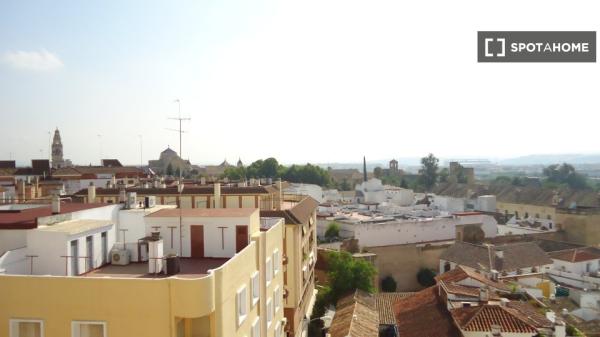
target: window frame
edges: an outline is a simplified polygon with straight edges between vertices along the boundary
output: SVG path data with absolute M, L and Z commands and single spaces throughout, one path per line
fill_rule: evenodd
M 281 323 L 282 322 L 278 321 L 275 326 L 274 331 L 274 336 L 277 337 L 281 337 Z
M 274 300 L 273 309 L 275 314 L 278 313 L 281 307 L 282 299 L 280 286 L 277 286 L 274 291 Z
M 244 285 L 237 290 L 236 295 L 236 316 L 238 328 L 245 321 L 248 316 L 248 305 L 247 301 L 248 297 L 247 291 L 247 287 L 248 286 Z M 243 300 L 243 304 L 242 306 L 241 300 Z M 244 309 L 242 314 L 241 309 Z
M 78 320 L 75 320 L 71 321 L 71 337 L 81 337 L 77 335 L 76 334 L 76 326 L 83 324 L 89 324 L 102 325 L 103 327 L 103 337 L 107 337 L 108 336 L 107 325 L 106 321 L 92 321 Z
M 261 337 L 260 324 L 260 317 L 256 317 L 251 327 L 251 337 Z
M 267 328 L 270 328 L 274 318 L 273 305 L 272 300 L 270 297 L 267 301 L 266 308 L 266 312 L 267 318 L 266 316 L 267 324 Z
M 260 278 L 259 273 L 260 272 L 256 271 L 252 274 L 251 279 L 251 286 L 252 294 L 251 292 L 252 299 L 251 303 L 253 308 L 259 300 L 260 296 Z
M 16 323 L 39 323 L 40 325 L 40 337 L 44 337 L 45 336 L 44 325 L 44 320 L 40 319 L 26 318 L 13 318 L 9 319 L 9 337 L 21 337 L 16 335 L 19 331 L 14 331 L 13 324 Z
M 266 262 L 266 282 L 267 286 L 269 286 L 273 278 L 273 265 L 271 257 L 267 257 Z
M 279 249 L 275 249 L 272 255 L 273 255 L 272 259 L 273 263 L 273 274 L 274 276 L 277 275 L 280 270 L 280 266 L 279 268 L 280 262 L 280 258 Z

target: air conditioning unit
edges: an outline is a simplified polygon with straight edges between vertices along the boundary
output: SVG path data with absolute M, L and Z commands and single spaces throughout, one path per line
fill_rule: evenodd
M 130 262 L 130 254 L 128 250 L 116 249 L 111 251 L 111 264 L 116 265 L 128 265 Z

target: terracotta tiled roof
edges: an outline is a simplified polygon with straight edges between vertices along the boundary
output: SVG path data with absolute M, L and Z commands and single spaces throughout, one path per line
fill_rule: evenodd
M 552 206 L 552 202 L 555 195 L 556 189 L 533 186 L 527 186 L 523 187 L 504 184 L 476 185 L 472 185 L 452 183 L 447 183 L 437 186 L 434 192 L 439 195 L 443 195 L 462 198 L 473 198 L 483 195 L 496 195 L 498 202 L 546 206 Z M 569 205 L 573 202 L 580 206 L 596 207 L 600 206 L 600 199 L 598 199 L 597 193 L 592 190 L 575 190 L 564 188 L 559 190 L 559 195 L 562 200 L 561 205 Z
M 380 324 L 391 325 L 396 325 L 396 319 L 394 314 L 393 305 L 399 300 L 413 295 L 413 292 L 381 292 L 373 295 L 377 311 L 378 311 Z
M 555 325 L 543 315 L 538 312 L 533 306 L 528 303 L 524 302 L 516 301 L 511 301 L 506 304 L 508 309 L 513 310 L 517 313 L 518 317 L 522 318 L 530 324 L 537 328 L 551 328 Z
M 473 279 L 490 287 L 494 290 L 504 292 L 510 291 L 510 289 L 507 285 L 502 282 L 494 281 L 488 278 L 484 275 L 471 268 L 463 266 L 457 266 L 455 269 L 439 275 L 435 277 L 438 282 L 442 281 L 448 284 L 456 283 L 469 278 Z
M 267 186 L 234 187 L 222 186 L 221 189 L 221 195 L 250 195 L 274 193 L 274 188 Z M 177 188 L 175 187 L 159 188 L 147 188 L 138 187 L 134 188 L 127 188 L 126 192 L 135 192 L 144 195 L 178 195 Z M 212 195 L 215 189 L 211 186 L 196 186 L 194 187 L 185 187 L 183 191 L 183 195 Z M 96 188 L 96 196 L 119 196 L 119 188 Z M 74 193 L 78 195 L 87 196 L 87 188 Z
M 357 291 L 353 294 L 351 294 L 339 300 L 336 307 L 336 311 L 329 330 L 330 337 L 378 337 L 379 331 L 379 320 L 373 297 L 365 292 Z
M 272 211 L 266 210 L 261 210 L 261 217 L 283 217 L 286 224 L 307 224 L 309 220 L 312 215 L 316 210 L 318 206 L 318 202 L 314 199 L 310 197 L 306 197 L 290 209 L 284 210 L 276 210 Z
M 536 333 L 537 331 L 535 327 L 519 317 L 519 313 L 510 309 L 499 305 L 483 305 L 481 306 L 460 308 L 451 310 L 452 316 L 459 327 L 464 331 L 481 331 L 486 332 L 491 331 L 493 325 L 498 325 L 503 333 Z
M 405 337 L 459 337 L 460 333 L 456 327 L 445 305 L 439 301 L 437 293 L 437 286 L 433 286 L 418 292 L 413 295 L 403 299 L 398 300 L 394 305 L 394 310 L 397 324 L 400 336 Z
M 549 254 L 552 259 L 555 259 L 570 262 L 580 262 L 593 260 L 600 259 L 600 253 L 598 250 L 591 248 L 583 248 L 579 249 L 572 249 L 563 251 L 553 252 Z
M 254 208 L 208 208 L 210 209 L 196 208 L 191 209 L 185 208 L 175 208 L 171 209 L 162 209 L 145 216 L 148 217 L 179 217 L 180 215 L 184 217 L 248 217 L 258 210 Z
M 443 287 L 446 292 L 452 294 L 469 297 L 478 298 L 480 295 L 480 287 L 474 287 L 466 286 L 454 283 L 445 283 L 444 281 L 440 281 L 440 286 Z M 489 291 L 489 300 L 499 300 L 500 298 L 495 291 Z
M 462 265 L 481 270 L 487 270 L 494 269 L 500 272 L 505 271 L 512 271 L 524 268 L 552 264 L 552 260 L 548 256 L 535 242 L 514 243 L 510 244 L 494 246 L 491 247 L 491 254 L 486 246 L 477 245 L 463 242 L 457 242 L 441 254 L 440 259 L 453 262 Z M 503 258 L 497 256 L 496 252 L 502 252 Z M 493 265 L 490 269 L 490 259 L 492 260 Z

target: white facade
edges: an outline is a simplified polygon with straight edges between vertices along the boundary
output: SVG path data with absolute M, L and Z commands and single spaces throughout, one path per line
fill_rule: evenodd
M 444 196 L 434 195 L 432 202 L 432 207 L 440 210 L 447 211 L 451 213 L 456 212 L 463 212 L 465 209 L 465 201 L 463 198 L 459 198 Z
M 384 186 L 386 199 L 392 204 L 400 206 L 412 206 L 415 202 L 415 195 L 413 190 L 401 188 L 393 187 Z
M 150 235 L 153 232 L 158 231 L 164 242 L 164 252 L 167 254 L 173 253 L 184 257 L 191 257 L 191 231 L 190 226 L 197 225 L 202 225 L 204 236 L 208 240 L 204 240 L 204 257 L 224 258 L 233 257 L 236 253 L 236 226 L 248 226 L 248 233 L 259 231 L 260 221 L 258 208 L 249 216 L 211 216 L 195 217 L 185 216 L 181 218 L 181 227 L 179 217 L 145 216 L 146 235 Z M 174 227 L 172 231 L 169 227 Z
M 547 272 L 552 276 L 552 278 L 561 284 L 582 289 L 600 289 L 600 259 L 596 259 L 578 262 L 571 262 L 553 258 L 553 268 Z
M 357 194 L 357 202 L 377 203 L 381 203 L 386 201 L 386 195 L 384 187 L 380 179 L 372 178 L 367 181 L 356 185 L 355 189 Z M 359 195 L 362 194 L 362 196 Z
M 33 275 L 76 275 L 98 267 L 108 262 L 109 253 L 115 242 L 115 225 L 109 221 L 103 220 L 72 220 L 52 226 L 30 230 L 27 234 L 27 255 L 38 256 L 33 259 Z M 106 243 L 103 245 L 103 232 L 105 236 Z M 76 251 L 72 250 L 73 243 L 76 247 Z M 28 275 L 30 270 L 26 270 Z M 67 258 L 64 256 L 72 256 Z M 73 262 L 76 258 L 77 262 Z
M 323 190 L 319 185 L 311 184 L 291 183 L 288 187 L 283 190 L 283 194 L 307 195 L 311 197 L 321 203 L 325 200 Z
M 377 246 L 384 246 L 434 241 L 447 240 L 454 240 L 456 236 L 456 225 L 479 224 L 487 237 L 494 237 L 496 233 L 497 222 L 493 217 L 485 215 L 478 216 L 458 217 L 430 218 L 409 220 L 392 221 L 380 223 L 354 224 L 354 237 L 359 240 L 359 245 L 368 247 Z

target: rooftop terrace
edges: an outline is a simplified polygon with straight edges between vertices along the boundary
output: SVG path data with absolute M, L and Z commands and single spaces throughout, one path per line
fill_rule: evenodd
M 148 262 L 143 262 L 139 263 L 131 263 L 127 265 L 115 265 L 109 264 L 79 276 L 84 277 L 135 278 L 165 278 L 171 276 L 164 274 L 149 274 L 149 269 Z M 180 272 L 172 276 L 183 278 L 200 278 L 208 275 L 209 270 L 218 268 L 227 262 L 230 258 L 180 258 Z

